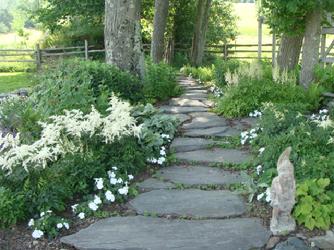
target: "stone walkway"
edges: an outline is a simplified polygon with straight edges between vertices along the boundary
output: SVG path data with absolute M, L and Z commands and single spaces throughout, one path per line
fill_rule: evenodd
M 136 212 L 137 216 L 121 217 L 115 217 L 101 220 L 71 236 L 62 237 L 61 241 L 79 249 L 113 249 L 160 250 L 167 249 L 190 250 L 240 250 L 261 249 L 269 239 L 270 233 L 259 218 L 247 218 L 247 204 L 242 196 L 228 189 L 229 185 L 239 184 L 248 180 L 247 174 L 242 172 L 223 170 L 225 165 L 248 163 L 251 157 L 247 151 L 238 149 L 226 149 L 218 147 L 219 141 L 229 136 L 237 135 L 243 130 L 250 128 L 255 122 L 250 119 L 230 121 L 209 112 L 212 106 L 205 88 L 197 85 L 195 81 L 187 78 L 180 78 L 179 82 L 185 88 L 185 92 L 181 97 L 170 100 L 169 105 L 161 107 L 164 112 L 177 116 L 183 123 L 181 129 L 181 136 L 172 141 L 171 150 L 175 152 L 178 164 L 161 169 L 151 178 L 146 180 L 138 185 L 142 192 L 139 196 L 129 202 L 128 206 Z M 216 163 L 223 168 L 208 166 Z

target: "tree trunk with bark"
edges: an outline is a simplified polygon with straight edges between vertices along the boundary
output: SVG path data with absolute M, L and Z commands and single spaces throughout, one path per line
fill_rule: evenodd
M 306 18 L 306 27 L 305 31 L 303 48 L 302 59 L 302 66 L 300 78 L 300 84 L 307 88 L 308 88 L 310 84 L 314 79 L 314 73 L 315 67 L 319 61 L 319 48 L 321 31 L 322 13 L 322 8 L 318 7 L 308 14 Z
M 198 66 L 202 64 L 202 62 L 204 54 L 206 35 L 207 27 L 208 26 L 209 14 L 211 4 L 211 0 L 198 0 L 197 5 L 197 13 L 196 17 L 195 28 L 193 38 L 191 54 L 191 62 L 194 66 Z
M 158 63 L 163 60 L 164 50 L 165 49 L 164 44 L 164 35 L 167 23 L 168 12 L 169 6 L 169 0 L 155 0 L 155 11 L 154 16 L 153 33 L 151 47 L 151 54 L 152 60 L 154 63 Z
M 283 34 L 281 40 L 280 48 L 279 51 L 277 59 L 277 64 L 280 71 L 288 70 L 288 71 L 296 69 L 297 64 L 298 66 L 303 39 L 303 34 L 299 35 L 294 35 Z
M 144 56 L 142 47 L 142 43 L 140 23 L 140 18 L 141 0 L 105 0 L 105 38 L 106 62 L 117 66 L 123 70 L 128 71 L 138 76 L 143 77 L 144 73 Z

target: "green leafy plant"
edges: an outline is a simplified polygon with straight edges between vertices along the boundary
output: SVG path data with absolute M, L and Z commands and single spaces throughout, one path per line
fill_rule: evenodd
M 297 204 L 294 210 L 293 214 L 299 224 L 304 224 L 308 229 L 313 230 L 314 228 L 318 228 L 324 230 L 328 230 L 331 224 L 334 223 L 334 192 L 328 190 L 330 183 L 330 179 L 326 178 L 307 180 L 297 186 Z
M 8 227 L 14 224 L 19 220 L 21 220 L 25 218 L 25 214 L 26 210 L 24 205 L 24 201 L 23 197 L 25 197 L 20 193 L 14 193 L 10 191 L 10 190 L 0 186 L 0 228 Z

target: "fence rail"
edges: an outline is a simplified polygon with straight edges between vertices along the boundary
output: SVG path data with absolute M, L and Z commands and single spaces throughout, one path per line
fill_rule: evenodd
M 49 48 L 41 49 L 38 44 L 35 49 L 0 49 L 0 62 L 24 62 L 37 64 L 36 65 L 39 69 L 46 59 L 54 57 L 64 57 L 76 55 L 82 55 L 87 61 L 91 54 L 98 53 L 103 53 L 106 51 L 93 45 L 89 46 L 87 41 L 85 41 L 83 46 L 78 46 L 54 48 Z M 273 39 L 273 43 L 261 44 L 236 44 L 210 45 L 206 46 L 205 53 L 214 54 L 221 54 L 224 59 L 268 59 L 274 62 L 276 61 L 277 49 L 280 44 L 277 44 L 275 39 Z M 187 44 L 176 44 L 175 51 L 190 52 L 191 45 Z M 143 44 L 144 51 L 148 52 L 150 49 L 150 44 Z M 324 63 L 334 62 L 329 58 L 322 58 Z M 326 49 L 326 53 L 330 51 L 334 45 L 334 43 Z M 332 55 L 329 52 L 328 55 Z

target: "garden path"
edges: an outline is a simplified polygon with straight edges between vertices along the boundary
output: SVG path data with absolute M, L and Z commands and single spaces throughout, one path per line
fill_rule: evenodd
M 185 92 L 181 97 L 170 100 L 169 105 L 161 107 L 164 112 L 172 114 L 180 118 L 183 123 L 180 130 L 180 137 L 175 138 L 170 149 L 175 152 L 177 163 L 173 166 L 164 168 L 159 171 L 151 178 L 146 180 L 138 185 L 142 193 L 128 203 L 128 206 L 136 212 L 137 216 L 115 217 L 101 220 L 73 235 L 64 237 L 60 240 L 79 249 L 130 249 L 142 250 L 146 249 L 159 250 L 167 249 L 190 250 L 208 249 L 213 250 L 241 250 L 258 249 L 264 246 L 269 239 L 270 233 L 263 223 L 261 219 L 249 216 L 247 203 L 242 195 L 232 191 L 230 187 L 235 187 L 249 180 L 249 176 L 241 171 L 231 171 L 226 167 L 247 163 L 251 157 L 247 150 L 230 148 L 226 137 L 239 134 L 242 130 L 250 128 L 254 123 L 252 119 L 228 120 L 209 112 L 212 104 L 208 99 L 207 90 L 192 79 L 181 77 L 178 82 L 184 87 Z

